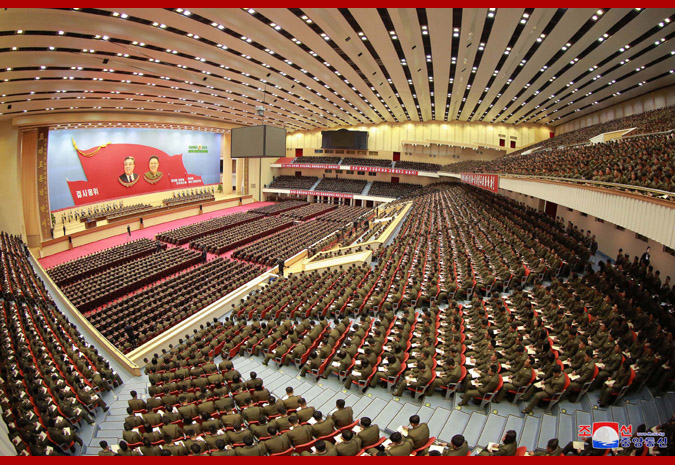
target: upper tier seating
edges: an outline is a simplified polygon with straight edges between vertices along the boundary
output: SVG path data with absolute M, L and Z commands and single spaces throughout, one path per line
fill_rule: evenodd
M 307 157 L 298 157 L 293 159 L 293 164 L 325 164 L 336 165 L 340 163 L 341 157 L 321 156 L 309 156 Z
M 314 190 L 317 191 L 336 192 L 347 193 L 360 194 L 367 185 L 367 181 L 364 180 L 348 179 L 323 178 L 315 188 Z
M 541 151 L 527 155 L 508 156 L 491 162 L 475 165 L 471 171 L 487 173 L 505 173 L 525 175 L 562 177 L 576 179 L 585 179 L 631 185 L 675 192 L 675 133 L 650 135 L 626 139 L 620 139 L 606 143 L 571 147 Z
M 318 179 L 317 177 L 303 176 L 276 176 L 272 182 L 268 187 L 270 188 L 283 189 L 298 189 L 307 190 L 311 188 Z
M 349 157 L 343 157 L 341 165 L 354 166 L 382 167 L 388 168 L 392 167 L 392 160 L 378 159 L 359 158 Z
M 433 163 L 420 162 L 412 161 L 397 161 L 395 164 L 395 168 L 429 172 L 436 172 L 441 169 L 441 165 Z

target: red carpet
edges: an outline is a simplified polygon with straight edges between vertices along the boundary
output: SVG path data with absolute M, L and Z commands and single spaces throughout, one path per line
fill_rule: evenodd
M 223 209 L 201 215 L 173 221 L 154 226 L 148 227 L 131 233 L 131 240 L 143 238 L 153 239 L 158 234 L 167 230 L 207 220 L 216 217 L 228 215 L 236 213 L 244 212 L 248 210 L 273 204 L 275 202 L 258 202 L 249 204 Z M 50 268 L 59 264 L 112 247 L 125 243 L 128 239 L 127 233 L 94 242 L 52 255 L 48 257 L 40 258 L 39 261 L 44 268 Z

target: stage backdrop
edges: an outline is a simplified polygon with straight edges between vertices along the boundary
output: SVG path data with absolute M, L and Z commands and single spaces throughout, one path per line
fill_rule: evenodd
M 124 128 L 106 128 L 50 131 L 48 146 L 48 178 L 51 211 L 107 200 L 165 190 L 195 187 L 218 183 L 221 141 L 221 134 L 200 131 Z

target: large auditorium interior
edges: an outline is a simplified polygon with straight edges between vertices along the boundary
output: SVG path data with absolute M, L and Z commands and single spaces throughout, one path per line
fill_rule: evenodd
M 0 10 L 0 250 L 0 456 L 675 456 L 675 59 L 675 8 L 4 8 Z

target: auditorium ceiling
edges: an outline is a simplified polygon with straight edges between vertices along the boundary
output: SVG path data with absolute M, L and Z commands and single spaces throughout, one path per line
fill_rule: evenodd
M 533 8 L 415 9 L 306 8 L 278 9 L 140 8 L 102 9 L 10 9 L 0 11 L 0 117 L 81 112 L 136 112 L 139 116 L 170 115 L 216 121 L 221 125 L 255 125 L 264 122 L 256 109 L 263 106 L 265 123 L 285 127 L 288 131 L 405 121 L 463 121 L 497 123 L 537 123 L 555 126 L 643 94 L 675 84 L 675 9 L 561 9 Z

